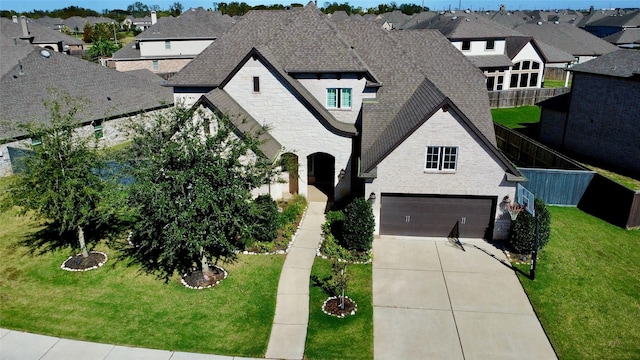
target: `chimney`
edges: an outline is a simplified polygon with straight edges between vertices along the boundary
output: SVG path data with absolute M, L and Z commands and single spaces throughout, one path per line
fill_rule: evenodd
M 17 15 L 13 15 L 12 18 L 12 22 L 17 24 L 18 23 L 18 19 Z
M 157 18 L 156 11 L 151 11 L 151 24 L 153 25 L 157 23 Z
M 504 13 L 506 10 L 506 6 L 503 4 L 501 4 L 500 7 L 500 13 Z
M 30 37 L 26 20 L 26 18 L 25 16 L 21 16 L 20 19 L 22 30 L 22 32 L 23 38 L 27 38 Z

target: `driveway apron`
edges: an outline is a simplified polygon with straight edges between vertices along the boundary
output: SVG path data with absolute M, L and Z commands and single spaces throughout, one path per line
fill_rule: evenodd
M 462 241 L 464 250 L 452 244 L 445 238 L 430 238 L 382 236 L 374 240 L 373 280 L 374 330 L 374 356 L 375 360 L 392 359 L 558 359 L 544 332 L 514 271 L 510 268 L 502 251 L 480 239 L 466 239 Z

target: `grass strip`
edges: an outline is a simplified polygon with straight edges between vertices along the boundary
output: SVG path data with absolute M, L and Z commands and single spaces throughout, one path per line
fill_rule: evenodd
M 551 239 L 540 255 L 535 282 L 521 275 L 521 281 L 560 359 L 638 359 L 640 352 L 640 267 L 640 230 L 625 230 L 614 226 L 574 208 L 566 207 L 549 207 L 552 216 Z M 528 266 L 521 266 L 522 270 L 528 273 Z
M 528 124 L 539 123 L 541 111 L 538 106 L 520 106 L 522 107 L 510 108 L 505 108 L 491 109 L 493 121 L 511 129 L 526 128 Z
M 310 312 L 305 351 L 305 359 L 315 360 L 328 359 L 373 359 L 373 317 L 372 294 L 372 266 L 368 264 L 352 264 L 347 267 L 347 271 L 351 279 L 348 285 L 346 295 L 357 303 L 358 309 L 355 315 L 351 315 L 341 319 L 323 313 L 321 308 L 328 296 L 318 287 L 311 285 L 310 290 Z M 331 274 L 331 261 L 316 257 L 311 274 L 323 279 Z

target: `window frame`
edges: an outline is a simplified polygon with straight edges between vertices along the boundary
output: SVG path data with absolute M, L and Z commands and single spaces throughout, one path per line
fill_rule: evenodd
M 326 108 L 332 110 L 348 110 L 352 109 L 353 103 L 353 93 L 352 88 L 337 88 L 326 88 Z
M 435 173 L 453 173 L 457 172 L 457 165 L 459 157 L 459 146 L 436 146 L 428 145 L 425 150 L 424 167 L 424 172 Z
M 461 50 L 464 51 L 470 51 L 471 47 L 471 41 L 469 40 L 463 40 L 461 44 Z
M 253 92 L 255 93 L 259 93 L 260 91 L 260 77 L 258 76 L 254 76 L 253 79 Z
M 487 39 L 485 46 L 485 50 L 490 51 L 494 51 L 495 49 L 495 39 Z
M 159 60 L 152 60 L 152 69 L 155 70 L 159 70 Z
M 99 140 L 100 139 L 104 138 L 104 130 L 103 126 L 102 121 L 95 121 L 93 124 L 93 129 L 94 137 Z
M 169 40 L 165 40 L 164 44 L 165 48 L 165 50 L 170 50 L 171 48 L 171 41 Z

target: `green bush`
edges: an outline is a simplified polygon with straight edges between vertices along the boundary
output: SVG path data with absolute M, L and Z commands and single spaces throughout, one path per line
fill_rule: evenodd
M 276 202 L 268 194 L 264 194 L 257 197 L 254 202 L 253 212 L 254 222 L 254 226 L 252 234 L 253 239 L 259 242 L 268 242 L 276 239 L 279 225 L 279 215 Z
M 280 228 L 284 227 L 288 224 L 292 224 L 297 222 L 303 213 L 306 206 L 306 200 L 303 196 L 299 195 L 294 198 L 294 200 L 284 207 L 278 218 L 278 224 Z
M 326 221 L 323 225 L 323 231 L 325 236 L 330 234 L 337 238 L 342 238 L 342 232 L 345 216 L 344 212 L 340 211 L 329 211 L 326 215 Z
M 345 217 L 343 225 L 342 245 L 349 250 L 362 251 L 366 251 L 371 250 L 375 225 L 375 221 L 370 202 L 362 198 L 356 198 L 345 208 Z
M 536 218 L 539 223 L 538 235 L 538 250 L 541 249 L 548 243 L 550 235 L 550 227 L 551 219 L 550 214 L 544 202 L 539 199 L 535 199 L 535 218 L 526 211 L 521 211 L 516 220 L 512 223 L 511 234 L 508 245 L 513 252 L 519 254 L 527 254 L 533 252 L 535 247 L 536 235 Z

